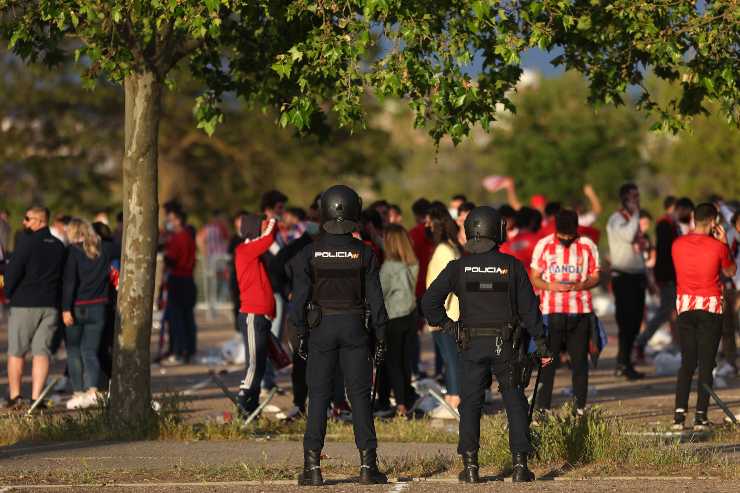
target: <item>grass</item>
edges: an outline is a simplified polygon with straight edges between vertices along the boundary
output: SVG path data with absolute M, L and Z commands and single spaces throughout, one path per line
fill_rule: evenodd
M 727 452 L 719 444 L 738 443 L 740 432 L 734 427 L 718 427 L 712 441 L 699 446 L 629 433 L 639 430 L 595 406 L 582 418 L 574 418 L 567 406 L 557 412 L 540 416 L 538 425 L 531 429 L 536 453 L 529 463 L 541 474 L 586 476 L 633 475 L 709 475 L 726 478 L 740 478 L 740 466 L 728 458 Z M 284 423 L 265 419 L 257 420 L 244 431 L 239 420 L 223 423 L 214 420 L 198 423 L 187 422 L 183 399 L 176 395 L 161 397 L 162 408 L 152 421 L 130 430 L 120 430 L 107 418 L 106 403 L 100 408 L 71 414 L 28 417 L 11 415 L 0 418 L 0 443 L 7 445 L 20 442 L 42 442 L 88 440 L 112 440 L 143 437 L 154 440 L 192 441 L 197 440 L 300 440 L 306 424 L 302 421 Z M 293 479 L 298 472 L 298 464 L 274 464 L 239 464 L 199 468 L 184 468 L 176 472 L 129 472 L 124 477 L 160 480 L 162 475 L 182 481 L 204 481 Z M 452 429 L 436 427 L 430 420 L 392 420 L 375 422 L 379 442 L 440 443 L 456 443 L 457 435 Z M 511 466 L 505 415 L 485 416 L 481 423 L 480 465 L 487 473 L 506 474 Z M 430 477 L 452 473 L 460 467 L 458 458 L 440 453 L 432 455 L 411 454 L 383 459 L 381 450 L 381 466 L 391 477 Z M 353 441 L 351 424 L 330 422 L 328 426 L 328 441 Z M 101 482 L 111 471 L 65 471 L 79 482 Z M 356 465 L 340 461 L 324 463 L 326 474 L 356 475 Z M 21 471 L 0 475 L 17 477 Z

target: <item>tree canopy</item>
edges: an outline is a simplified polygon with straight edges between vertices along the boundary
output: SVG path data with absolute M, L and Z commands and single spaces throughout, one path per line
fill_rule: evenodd
M 224 94 L 233 90 L 246 99 L 279 108 L 281 125 L 291 124 L 302 130 L 319 127 L 324 113 L 335 113 L 340 125 L 351 127 L 364 120 L 363 98 L 368 90 L 380 97 L 407 97 L 418 126 L 427 128 L 436 141 L 448 134 L 457 142 L 478 122 L 485 127 L 497 118 L 497 108 L 514 108 L 510 95 L 521 73 L 520 53 L 529 47 L 564 50 L 552 62 L 581 72 L 588 78 L 591 102 L 621 103 L 630 85 L 643 88 L 640 106 L 659 115 L 656 125 L 676 130 L 690 117 L 706 112 L 706 102 L 714 102 L 728 121 L 739 124 L 737 67 L 740 63 L 740 5 L 734 0 L 699 2 L 691 0 L 517 0 L 329 0 L 318 2 L 303 0 L 154 0 L 148 1 L 62 0 L 50 1 L 0 0 L 3 30 L 15 52 L 28 59 L 55 63 L 68 51 L 83 57 L 86 77 L 91 81 L 101 74 L 118 81 L 130 72 L 148 68 L 164 80 L 178 61 L 185 58 L 193 74 L 203 82 L 204 92 L 197 97 L 196 113 L 200 126 L 210 133 L 222 118 L 219 104 Z M 680 83 L 680 93 L 663 104 L 657 102 L 643 81 L 649 68 L 659 78 Z

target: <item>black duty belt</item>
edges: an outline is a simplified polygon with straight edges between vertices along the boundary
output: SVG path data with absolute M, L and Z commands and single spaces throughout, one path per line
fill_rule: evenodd
M 499 328 L 465 328 L 469 331 L 470 337 L 503 337 L 505 334 L 503 329 Z

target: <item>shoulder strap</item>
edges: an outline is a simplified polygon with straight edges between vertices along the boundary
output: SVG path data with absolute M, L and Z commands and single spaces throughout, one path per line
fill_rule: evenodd
M 517 290 L 515 284 L 516 281 L 514 277 L 514 268 L 516 259 L 512 256 L 509 261 L 509 274 L 508 291 L 512 321 L 516 325 L 518 324 L 519 318 L 517 306 L 517 299 L 516 294 Z

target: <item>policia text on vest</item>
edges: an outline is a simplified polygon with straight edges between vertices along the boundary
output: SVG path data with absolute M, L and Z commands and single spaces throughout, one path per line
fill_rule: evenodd
M 320 457 L 326 433 L 327 411 L 333 394 L 336 365 L 341 365 L 353 414 L 353 428 L 361 462 L 359 480 L 366 484 L 387 482 L 386 476 L 379 472 L 377 465 L 377 442 L 370 399 L 372 380 L 372 356 L 369 345 L 370 330 L 376 339 L 377 357 L 383 352 L 386 325 L 388 321 L 379 278 L 379 266 L 371 248 L 350 234 L 357 228 L 361 210 L 361 200 L 351 188 L 335 185 L 324 192 L 320 200 L 320 206 L 323 234 L 296 257 L 291 266 L 294 273 L 294 290 L 290 317 L 299 334 L 299 348 L 307 348 L 307 380 L 309 397 L 307 423 L 304 438 L 304 469 L 298 479 L 299 485 L 322 485 L 323 481 L 320 468 Z M 369 322 L 366 322 L 366 309 L 369 313 Z
M 428 289 L 422 301 L 423 312 L 431 325 L 442 327 L 465 339 L 463 346 L 460 350 L 461 368 L 461 386 L 460 423 L 458 451 L 463 457 L 464 466 L 459 479 L 468 482 L 478 482 L 478 454 L 480 435 L 480 421 L 485 391 L 490 385 L 495 374 L 503 399 L 509 425 L 509 437 L 514 466 L 513 481 L 532 481 L 534 476 L 527 467 L 527 457 L 532 451 L 529 434 L 528 407 L 520 378 L 516 378 L 515 350 L 520 344 L 517 328 L 521 326 L 535 339 L 538 356 L 545 365 L 551 361 L 545 342 L 542 316 L 529 279 L 521 263 L 513 257 L 499 252 L 498 245 L 503 241 L 505 226 L 498 212 L 489 207 L 480 207 L 471 211 L 465 222 L 466 249 L 473 254 L 450 262 Z M 450 293 L 456 293 L 460 304 L 460 321 L 452 321 L 445 315 L 444 302 Z

